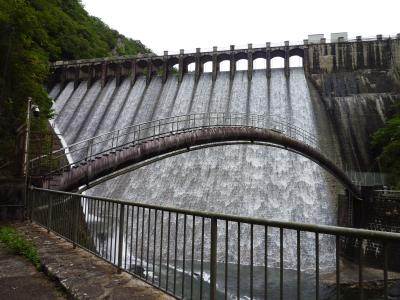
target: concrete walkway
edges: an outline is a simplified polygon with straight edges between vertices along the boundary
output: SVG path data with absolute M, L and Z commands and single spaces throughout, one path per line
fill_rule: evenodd
M 36 270 L 32 263 L 25 258 L 11 253 L 4 245 L 0 243 L 0 299 L 15 300 L 41 300 L 66 299 L 65 294 L 61 289 L 57 287 L 55 282 L 53 282 L 44 274 Z
M 72 244 L 59 237 L 52 233 L 48 234 L 46 230 L 36 225 L 27 222 L 13 224 L 22 235 L 28 240 L 32 240 L 37 248 L 40 258 L 46 273 L 53 278 L 75 299 L 136 299 L 140 300 L 149 299 L 175 299 L 149 285 L 127 273 L 117 274 L 117 269 L 113 266 L 86 251 L 79 248 L 73 249 Z M 43 299 L 51 299 L 49 298 L 40 298 Z

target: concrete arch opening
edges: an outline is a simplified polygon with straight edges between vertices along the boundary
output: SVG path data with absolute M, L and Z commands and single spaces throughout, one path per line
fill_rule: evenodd
M 239 71 L 243 71 L 248 70 L 248 60 L 244 58 L 242 59 L 240 59 L 235 62 L 236 70 Z
M 222 71 L 230 71 L 230 60 L 224 60 L 220 62 L 219 65 L 219 70 Z
M 267 62 L 266 58 L 257 58 L 253 60 L 253 67 L 254 71 L 256 69 L 266 69 L 267 67 Z
M 164 67 L 163 69 L 163 64 L 162 60 L 156 60 L 152 61 L 152 75 L 154 75 L 161 76 L 163 73 Z
M 177 74 L 179 71 L 179 64 L 177 63 L 173 65 L 172 66 L 170 70 L 171 74 Z
M 303 67 L 303 58 L 301 56 L 297 55 L 294 55 L 289 58 L 289 65 L 291 68 L 294 67 Z
M 149 71 L 149 63 L 147 61 L 143 60 L 139 60 L 138 62 L 137 60 L 137 75 L 142 75 L 146 76 Z
M 217 70 L 222 71 L 230 71 L 231 67 L 231 58 L 229 54 L 223 53 L 225 54 L 218 55 L 217 60 L 218 66 Z
M 196 68 L 196 63 L 194 62 L 192 62 L 188 64 L 187 67 L 187 72 L 194 72 Z
M 277 57 L 272 58 L 271 61 L 271 68 L 274 69 L 279 69 L 284 68 L 285 64 L 285 62 L 284 58 L 280 57 L 277 56 Z
M 212 61 L 208 61 L 204 63 L 203 66 L 203 72 L 206 73 L 211 73 L 213 68 L 213 65 Z

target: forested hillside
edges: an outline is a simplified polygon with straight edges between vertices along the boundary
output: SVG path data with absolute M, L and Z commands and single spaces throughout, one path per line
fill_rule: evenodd
M 27 96 L 32 97 L 35 104 L 39 105 L 42 114 L 40 120 L 35 120 L 33 125 L 36 129 L 45 127 L 46 120 L 51 114 L 51 102 L 42 84 L 48 74 L 48 61 L 88 58 L 143 53 L 151 51 L 139 41 L 129 39 L 111 29 L 99 19 L 88 15 L 84 8 L 79 0 L 0 0 L 0 140 L 0 171 L 13 158 L 16 129 L 25 121 Z

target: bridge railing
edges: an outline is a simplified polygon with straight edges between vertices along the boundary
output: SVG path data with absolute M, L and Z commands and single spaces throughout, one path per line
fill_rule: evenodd
M 358 275 L 351 282 L 355 289 L 351 294 L 358 293 L 361 300 L 365 291 L 364 269 L 365 259 L 363 247 L 372 241 L 382 249 L 373 259 L 380 264 L 381 272 L 375 271 L 374 284 L 381 287 L 378 298 L 388 299 L 390 258 L 399 254 L 400 234 L 359 229 L 269 220 L 152 205 L 55 191 L 30 187 L 29 211 L 31 220 L 77 245 L 88 250 L 117 267 L 178 298 L 195 299 L 237 298 L 299 299 L 326 298 L 326 293 L 339 300 L 344 295 L 343 284 L 348 284 L 349 268 L 345 268 L 340 258 L 345 253 L 345 242 L 351 240 L 359 251 L 350 272 L 358 268 Z M 62 217 L 66 215 L 75 216 L 70 218 Z M 85 220 L 79 222 L 81 215 Z
M 293 125 L 278 117 L 269 115 L 250 115 L 238 113 L 199 113 L 172 117 L 129 126 L 125 128 L 119 129 L 87 139 L 33 159 L 30 164 L 31 174 L 35 175 L 47 175 L 56 174 L 67 170 L 80 164 L 84 164 L 101 156 L 144 142 L 189 131 L 208 128 L 227 127 L 247 127 L 270 130 L 284 135 L 307 144 L 311 147 L 318 149 L 318 142 L 315 136 L 300 127 Z

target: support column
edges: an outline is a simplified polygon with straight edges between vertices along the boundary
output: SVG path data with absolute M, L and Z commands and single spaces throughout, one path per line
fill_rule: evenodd
M 78 66 L 79 67 L 75 67 L 74 74 L 74 89 L 75 89 L 79 86 L 79 82 L 81 81 L 79 81 L 80 77 L 79 79 L 80 71 L 80 67 Z
M 308 40 L 306 39 L 304 40 L 303 41 L 304 46 L 303 49 L 303 67 L 304 71 L 307 76 L 309 75 L 309 68 L 310 70 L 309 63 L 309 57 L 308 44 Z
M 182 49 L 180 49 L 179 62 L 179 74 L 178 81 L 181 82 L 183 78 L 184 74 L 184 50 Z
M 94 67 L 92 63 L 89 67 L 88 75 L 87 88 L 90 88 L 92 86 L 94 74 Z
M 290 72 L 289 59 L 289 41 L 286 41 L 284 42 L 285 46 L 285 53 L 284 64 L 284 68 L 285 76 L 288 77 L 290 76 Z
M 375 64 L 377 67 L 381 67 L 381 63 L 382 49 L 383 44 L 382 40 L 382 36 L 380 34 L 380 38 L 379 40 L 377 35 L 377 40 L 375 44 L 374 45 L 374 50 Z
M 136 59 L 133 59 L 131 63 L 131 85 L 132 87 L 135 83 L 137 74 L 137 68 Z
M 356 49 L 357 65 L 357 69 L 361 69 L 364 68 L 364 56 L 363 47 L 362 38 L 361 36 L 357 36 L 356 39 Z
M 153 69 L 153 65 L 151 59 L 150 60 L 149 58 L 148 63 L 146 78 L 146 84 L 149 84 L 152 78 Z
M 219 66 L 217 58 L 217 46 L 214 46 L 213 49 L 213 56 L 212 60 L 213 64 L 212 69 L 212 80 L 215 81 L 217 76 L 217 74 L 219 70 Z
M 341 71 L 345 68 L 345 64 L 344 59 L 345 55 L 344 54 L 344 46 L 343 48 L 344 42 L 345 42 L 343 37 L 339 37 L 338 39 L 337 48 L 338 66 L 338 70 Z
M 60 82 L 61 80 L 61 89 L 64 89 L 65 86 L 67 81 L 67 68 L 64 66 L 62 66 L 61 75 Z
M 253 70 L 253 57 L 252 44 L 248 44 L 248 58 L 247 56 L 248 64 L 248 73 L 247 71 L 248 76 L 248 80 L 250 81 L 252 80 Z
M 101 87 L 104 87 L 106 85 L 107 77 L 107 71 L 108 65 L 107 67 L 107 62 L 103 62 L 102 65 L 101 83 Z
M 169 69 L 168 71 L 168 51 L 164 51 L 163 64 L 163 68 L 162 81 L 164 84 L 167 80 L 168 74 Z
M 195 68 L 195 80 L 197 83 L 200 77 L 202 72 L 201 63 L 201 59 L 200 48 L 196 48 Z
M 118 64 L 117 64 L 115 72 L 116 82 L 116 87 L 120 87 L 119 86 L 121 82 L 121 67 L 122 67 L 120 63 Z
M 230 47 L 230 79 L 233 80 L 235 75 L 236 69 L 235 52 L 234 53 L 235 47 L 236 46 L 232 45 Z
M 266 74 L 267 78 L 271 78 L 271 51 L 270 42 L 267 42 L 266 45 Z

